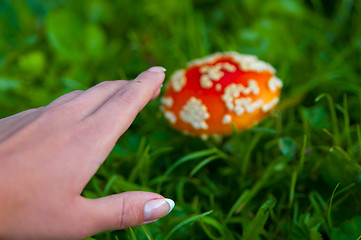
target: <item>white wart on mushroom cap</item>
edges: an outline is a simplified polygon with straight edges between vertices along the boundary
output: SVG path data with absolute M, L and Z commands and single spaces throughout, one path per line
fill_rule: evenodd
M 232 133 L 232 124 L 239 130 L 251 127 L 259 122 L 273 110 L 279 101 L 280 93 L 282 86 L 282 81 L 275 76 L 275 69 L 269 64 L 259 60 L 257 57 L 250 55 L 245 55 L 234 52 L 228 52 L 226 53 L 217 53 L 204 58 L 195 60 L 189 63 L 187 68 L 175 72 L 171 78 L 164 95 L 162 99 L 162 109 L 166 118 L 173 127 L 183 132 L 204 137 L 211 135 L 223 135 Z

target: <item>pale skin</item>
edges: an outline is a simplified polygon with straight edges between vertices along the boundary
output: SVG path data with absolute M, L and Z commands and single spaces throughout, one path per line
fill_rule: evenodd
M 85 91 L 74 91 L 60 97 L 46 106 L 25 111 L 20 113 L 0 120 L 0 239 L 82 239 L 100 232 L 145 224 L 158 219 L 168 213 L 171 208 L 169 204 L 163 204 L 164 197 L 158 194 L 149 192 L 127 192 L 96 199 L 87 199 L 81 196 L 81 192 L 111 151 L 119 137 L 125 132 L 141 109 L 152 99 L 159 95 L 161 85 L 164 79 L 164 71 L 159 67 L 153 67 L 142 73 L 135 79 L 131 81 L 120 80 L 103 82 Z M 155 199 L 161 202 L 151 213 L 145 214 L 145 204 Z

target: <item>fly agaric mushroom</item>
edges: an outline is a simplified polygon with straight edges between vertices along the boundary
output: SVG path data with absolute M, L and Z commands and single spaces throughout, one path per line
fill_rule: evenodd
M 259 60 L 256 56 L 240 54 L 236 52 L 227 52 L 225 53 L 216 53 L 204 58 L 195 60 L 189 63 L 186 69 L 178 70 L 173 74 L 167 87 L 164 95 L 161 100 L 162 106 L 161 108 L 164 113 L 166 118 L 174 128 L 179 130 L 186 134 L 197 135 L 204 137 L 211 135 L 226 135 L 232 133 L 232 123 L 239 130 L 251 127 L 258 123 L 274 109 L 279 100 L 280 92 L 282 85 L 281 80 L 276 77 L 274 68 L 269 64 Z

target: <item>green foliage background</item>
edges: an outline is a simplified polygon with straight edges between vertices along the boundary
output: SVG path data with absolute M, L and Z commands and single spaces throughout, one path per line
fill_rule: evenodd
M 120 140 L 109 157 L 88 185 L 83 194 L 88 197 L 94 198 L 130 190 L 155 191 L 176 201 L 176 206 L 171 215 L 147 226 L 98 234 L 93 239 L 289 239 L 297 240 L 306 239 L 357 240 L 361 235 L 361 35 L 361 1 L 357 0 L 170 0 L 113 0 L 51 0 L 0 0 L 0 118 L 26 109 L 45 105 L 64 93 L 77 89 L 85 89 L 103 80 L 116 79 L 132 79 L 141 71 L 153 65 L 160 65 L 166 67 L 168 76 L 191 60 L 215 52 L 230 50 L 257 55 L 261 59 L 270 63 L 278 70 L 277 75 L 284 83 L 280 105 L 273 114 L 253 129 L 236 133 L 219 141 L 212 140 L 202 141 L 196 138 L 185 136 L 169 128 L 159 110 L 159 100 L 153 101 L 140 113 L 132 126 Z

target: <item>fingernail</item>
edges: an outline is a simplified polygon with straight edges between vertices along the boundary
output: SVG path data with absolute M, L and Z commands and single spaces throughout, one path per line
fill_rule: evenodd
M 158 66 L 156 67 L 152 67 L 147 70 L 147 71 L 154 72 L 164 72 L 167 70 L 163 67 Z
M 165 198 L 163 199 L 156 199 L 148 201 L 145 205 L 144 210 L 144 223 L 149 223 L 159 219 L 160 218 L 165 216 L 171 212 L 175 205 L 174 201 L 170 199 Z

